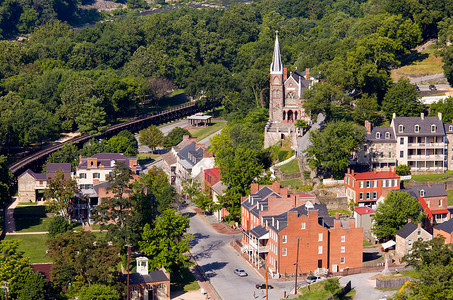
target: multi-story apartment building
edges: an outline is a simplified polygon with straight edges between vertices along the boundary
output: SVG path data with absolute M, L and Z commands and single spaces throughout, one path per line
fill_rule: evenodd
M 356 173 L 352 170 L 348 169 L 344 178 L 345 192 L 348 199 L 353 200 L 358 206 L 367 206 L 376 208 L 376 203 L 382 195 L 383 189 L 396 190 L 400 189 L 400 177 L 396 173 L 394 167 L 391 167 L 389 171 L 378 171 L 375 169 L 371 172 Z
M 437 172 L 443 172 L 449 168 L 453 167 L 452 147 L 453 137 L 453 125 L 442 122 L 442 115 L 440 112 L 437 117 L 428 117 L 421 113 L 420 117 L 398 117 L 394 113 L 390 127 L 377 127 L 373 128 L 369 122 L 364 123 L 368 133 L 366 142 L 358 155 L 359 163 L 368 164 L 374 169 L 381 170 L 387 169 L 390 167 L 403 164 L 408 166 L 412 173 Z
M 341 220 L 337 217 L 330 217 L 325 205 L 313 204 L 315 197 L 307 194 L 290 194 L 277 182 L 271 185 L 260 186 L 254 183 L 251 188 L 251 193 L 241 204 L 241 223 L 243 251 L 248 253 L 250 261 L 256 266 L 262 266 L 266 261 L 270 274 L 274 277 L 278 277 L 284 274 L 295 274 L 295 264 L 299 265 L 297 273 L 321 273 L 330 272 L 335 273 L 348 268 L 362 267 L 363 233 L 363 228 L 356 228 L 355 219 Z

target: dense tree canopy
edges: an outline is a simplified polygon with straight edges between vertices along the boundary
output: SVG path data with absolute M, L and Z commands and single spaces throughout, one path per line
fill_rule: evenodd
M 409 218 L 415 224 L 421 222 L 424 214 L 420 202 L 409 194 L 405 192 L 393 191 L 385 198 L 384 202 L 379 204 L 376 211 L 373 224 L 372 231 L 375 236 L 383 238 L 394 236 L 396 232 L 400 229 L 407 223 Z

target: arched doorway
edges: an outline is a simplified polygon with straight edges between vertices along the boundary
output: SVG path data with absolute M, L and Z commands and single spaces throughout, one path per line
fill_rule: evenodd
M 157 299 L 160 300 L 166 299 L 168 298 L 167 293 L 167 286 L 164 284 L 159 284 L 157 288 Z
M 144 300 L 154 300 L 154 296 L 153 287 L 152 285 L 146 285 L 146 287 L 144 291 Z
M 296 110 L 294 119 L 297 120 L 298 118 L 298 113 Z
M 289 121 L 293 121 L 293 111 L 291 110 L 290 109 L 287 113 L 287 120 Z
M 283 111 L 283 120 L 287 119 L 286 118 L 286 111 Z

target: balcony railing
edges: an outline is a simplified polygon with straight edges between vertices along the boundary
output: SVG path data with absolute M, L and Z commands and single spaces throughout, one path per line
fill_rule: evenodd
M 431 142 L 433 143 L 427 142 L 429 143 L 408 143 L 408 147 L 415 148 L 443 148 L 445 144 L 446 143 L 437 143 Z

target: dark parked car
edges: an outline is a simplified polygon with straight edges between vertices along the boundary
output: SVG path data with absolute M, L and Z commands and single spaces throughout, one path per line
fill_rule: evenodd
M 325 278 L 318 276 L 311 276 L 307 277 L 307 283 L 314 283 L 321 280 L 325 279 Z
M 256 289 L 266 289 L 266 284 L 264 283 L 262 284 L 256 284 Z M 268 284 L 268 289 L 273 289 L 273 286 L 269 285 Z
M 247 276 L 247 272 L 246 274 L 245 270 L 241 269 L 234 269 L 234 273 L 239 276 L 242 277 L 243 277 Z
M 436 86 L 432 84 L 430 85 L 429 86 L 430 91 L 434 91 L 437 90 Z

